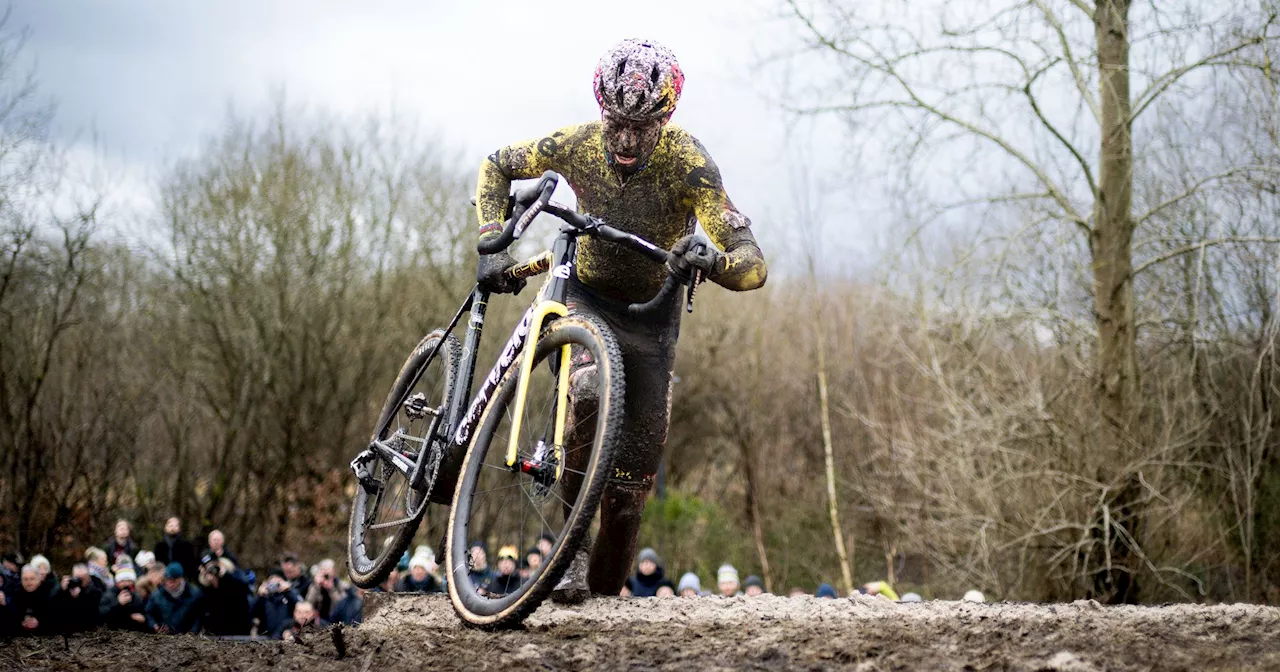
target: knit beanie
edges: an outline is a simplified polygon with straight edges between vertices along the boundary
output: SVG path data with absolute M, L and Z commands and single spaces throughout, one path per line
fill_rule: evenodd
M 724 564 L 718 569 L 717 576 L 717 584 L 729 583 L 740 584 L 739 576 L 737 571 L 732 565 Z
M 678 585 L 677 593 L 682 593 L 687 589 L 691 589 L 698 593 L 702 592 L 698 576 L 692 572 L 686 572 L 681 578 Z

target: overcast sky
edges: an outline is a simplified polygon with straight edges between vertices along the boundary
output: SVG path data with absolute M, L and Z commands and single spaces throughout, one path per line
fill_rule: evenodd
M 781 243 L 790 204 L 787 143 L 790 136 L 784 117 L 765 98 L 768 81 L 758 77 L 760 57 L 778 51 L 792 27 L 774 18 L 778 6 L 768 0 L 653 0 L 613 4 L 598 0 L 453 2 L 369 0 L 363 2 L 222 0 L 210 2 L 64 0 L 15 3 L 13 22 L 31 29 L 29 51 L 36 59 L 42 91 L 58 101 L 57 131 L 62 140 L 88 144 L 89 129 L 95 129 L 111 160 L 123 166 L 131 190 L 143 193 L 167 160 L 197 152 L 202 140 L 218 130 L 230 104 L 242 111 L 265 111 L 273 88 L 284 87 L 290 100 L 351 114 L 394 107 L 399 114 L 415 118 L 466 154 L 468 171 L 496 147 L 599 115 L 591 91 L 592 71 L 601 53 L 623 37 L 640 36 L 658 40 L 674 50 L 688 78 L 675 120 L 699 137 L 719 163 L 734 202 L 752 217 L 763 240 Z M 839 163 L 838 143 L 829 138 L 804 152 L 820 166 Z M 857 234 L 853 223 L 840 228 Z

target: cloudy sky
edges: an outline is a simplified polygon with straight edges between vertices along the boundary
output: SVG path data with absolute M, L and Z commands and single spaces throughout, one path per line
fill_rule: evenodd
M 367 0 L 363 2 L 222 0 L 202 3 L 160 0 L 16 2 L 12 21 L 31 30 L 29 52 L 36 60 L 42 91 L 58 101 L 57 133 L 66 142 L 87 145 L 91 128 L 139 201 L 166 161 L 197 151 L 203 139 L 217 132 L 230 104 L 240 111 L 265 110 L 273 88 L 284 87 L 290 100 L 351 114 L 393 108 L 453 143 L 474 163 L 498 146 L 598 115 L 590 88 L 593 68 L 601 53 L 622 37 L 646 36 L 667 44 L 677 55 L 688 78 L 676 120 L 697 135 L 717 159 L 733 199 L 754 220 L 763 240 L 781 243 L 792 198 L 789 186 L 796 155 L 819 167 L 839 164 L 838 141 L 810 142 L 813 132 L 798 132 L 768 100 L 770 78 L 761 76 L 761 59 L 785 47 L 793 26 L 776 19 L 778 5 L 768 0 L 650 0 L 623 4 L 595 0 L 458 2 Z

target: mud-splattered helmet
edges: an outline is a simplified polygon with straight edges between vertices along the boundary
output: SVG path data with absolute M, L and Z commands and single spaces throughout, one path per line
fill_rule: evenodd
M 609 50 L 600 60 L 595 70 L 594 90 L 597 101 L 602 109 L 623 117 L 636 120 L 669 119 L 673 113 L 681 93 L 684 77 L 675 57 L 670 50 L 654 41 L 634 39 L 624 40 Z

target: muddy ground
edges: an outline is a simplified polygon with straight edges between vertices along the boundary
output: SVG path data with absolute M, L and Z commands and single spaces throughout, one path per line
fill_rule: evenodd
M 83 636 L 0 641 L 0 669 L 59 670 L 149 670 L 194 669 L 388 672 L 402 670 L 713 669 L 996 670 L 1280 670 L 1280 609 L 1247 605 L 1131 607 L 1101 607 L 1092 602 L 1052 605 L 1011 603 L 979 604 L 943 602 L 896 604 L 877 598 L 825 600 L 802 598 L 597 599 L 573 609 L 544 605 L 519 632 L 488 633 L 461 628 L 443 596 L 390 596 L 370 603 L 367 624 L 342 633 L 345 655 L 340 657 L 331 633 L 320 633 L 300 643 L 231 642 L 192 637 L 163 637 L 99 632 Z

